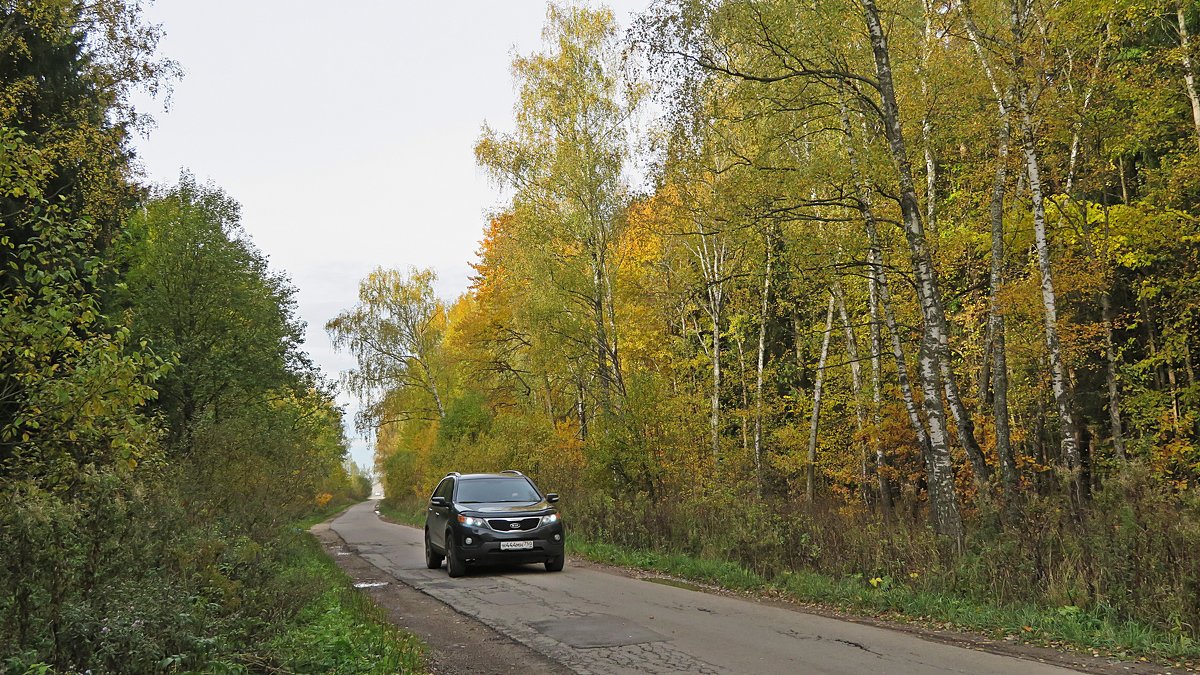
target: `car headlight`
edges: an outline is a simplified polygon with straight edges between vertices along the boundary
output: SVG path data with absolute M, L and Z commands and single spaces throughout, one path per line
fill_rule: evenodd
M 549 525 L 559 521 L 559 515 L 556 513 L 552 513 L 547 515 L 542 516 L 541 521 L 541 525 Z
M 471 527 L 482 527 L 486 526 L 486 522 L 484 519 L 470 516 L 458 515 L 457 518 L 458 522 Z

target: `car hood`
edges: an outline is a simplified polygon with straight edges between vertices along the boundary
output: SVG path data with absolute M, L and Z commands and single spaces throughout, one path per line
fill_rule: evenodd
M 459 508 L 463 511 L 467 511 L 479 513 L 486 515 L 505 514 L 532 514 L 542 512 L 552 508 L 550 504 L 544 500 L 539 502 L 529 503 L 513 503 L 509 502 L 487 503 L 459 503 Z

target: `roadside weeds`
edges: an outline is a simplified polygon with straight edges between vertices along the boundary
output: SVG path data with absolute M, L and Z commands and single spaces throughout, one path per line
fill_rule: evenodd
M 267 644 L 267 652 L 272 658 L 271 672 L 328 672 L 333 673 L 393 675 L 397 673 L 423 673 L 423 647 L 413 635 L 399 629 L 371 599 L 358 592 L 351 577 L 344 573 L 325 552 L 317 539 L 308 533 L 301 533 L 304 538 L 294 560 L 284 573 L 298 583 L 314 584 L 320 589 L 282 632 Z

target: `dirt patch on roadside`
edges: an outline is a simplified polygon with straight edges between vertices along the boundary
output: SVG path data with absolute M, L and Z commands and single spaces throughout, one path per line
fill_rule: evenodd
M 498 675 L 535 673 L 558 674 L 573 672 L 541 654 L 501 634 L 476 619 L 460 614 L 444 603 L 405 584 L 349 550 L 343 540 L 324 522 L 310 529 L 321 542 L 330 556 L 376 604 L 383 608 L 391 622 L 417 636 L 427 646 L 426 665 L 431 673 L 453 675 Z

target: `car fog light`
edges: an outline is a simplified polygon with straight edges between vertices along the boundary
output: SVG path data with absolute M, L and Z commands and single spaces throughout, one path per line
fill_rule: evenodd
M 559 534 L 555 534 L 554 537 L 555 541 L 560 541 L 561 539 L 561 535 Z
M 473 543 L 473 539 L 471 537 L 467 537 L 466 539 L 465 537 L 465 544 L 470 545 Z

